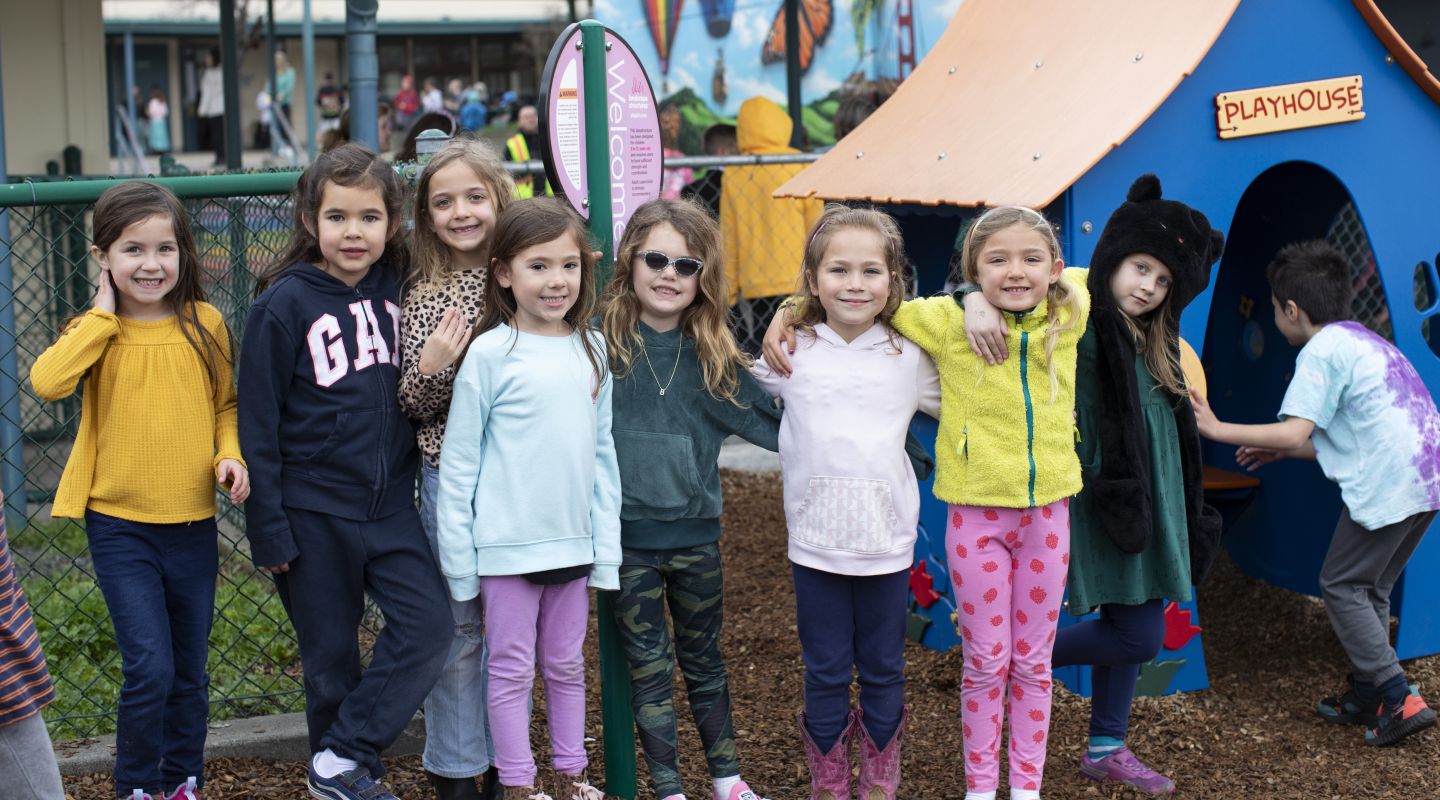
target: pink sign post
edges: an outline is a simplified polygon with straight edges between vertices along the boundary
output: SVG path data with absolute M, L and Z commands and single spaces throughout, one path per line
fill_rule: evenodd
M 591 204 L 587 173 L 587 158 L 601 157 L 607 161 L 608 193 L 612 214 L 606 256 L 613 259 L 613 245 L 619 241 L 631 215 L 640 205 L 659 197 L 662 185 L 663 157 L 656 99 L 641 63 L 625 40 L 607 27 L 604 31 L 604 84 L 593 89 L 605 93 L 605 153 L 588 153 L 586 144 L 597 140 L 587 136 L 584 99 L 587 90 L 582 59 L 580 23 L 575 23 L 563 32 L 548 58 L 542 78 L 539 107 L 543 159 L 551 186 L 568 200 L 581 215 L 589 220 Z

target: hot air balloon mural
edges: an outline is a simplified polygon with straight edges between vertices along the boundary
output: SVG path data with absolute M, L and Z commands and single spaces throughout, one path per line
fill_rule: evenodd
M 729 33 L 734 9 L 734 0 L 700 0 L 703 14 L 709 35 L 716 38 L 723 38 Z
M 683 0 L 640 0 L 645 13 L 650 33 L 660 59 L 662 78 L 662 91 L 668 94 L 668 72 L 670 55 L 680 18 Z
M 822 45 L 831 28 L 833 13 L 832 0 L 801 0 L 798 10 L 799 22 L 799 65 L 802 73 L 808 70 L 814 58 L 815 50 Z M 783 0 L 762 48 L 761 61 L 765 65 L 784 62 L 786 55 L 785 36 L 786 32 L 784 4 Z

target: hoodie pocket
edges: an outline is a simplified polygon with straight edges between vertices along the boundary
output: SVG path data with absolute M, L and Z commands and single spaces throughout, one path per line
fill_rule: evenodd
M 300 457 L 302 469 L 312 475 L 330 480 L 366 483 L 373 481 L 377 458 L 381 447 L 378 437 L 384 412 L 376 410 L 354 412 L 341 412 L 337 414 L 331 431 L 315 450 Z
M 621 479 L 623 503 L 628 509 L 645 511 L 649 513 L 662 512 L 678 513 L 688 509 L 701 490 L 693 440 L 689 435 L 622 430 L 616 429 L 613 433 Z
M 898 523 L 890 487 L 888 481 L 860 478 L 816 476 L 810 479 L 805 496 L 796 514 L 796 520 L 791 535 L 798 541 L 811 546 L 867 554 L 887 553 L 892 547 L 893 535 Z

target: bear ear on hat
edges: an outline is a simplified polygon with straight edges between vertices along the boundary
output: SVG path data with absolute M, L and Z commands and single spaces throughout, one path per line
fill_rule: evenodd
M 1142 202 L 1158 200 L 1161 198 L 1161 186 L 1157 175 L 1147 173 L 1136 179 L 1130 188 L 1127 197 L 1127 202 Z
M 1212 264 L 1218 261 L 1223 253 L 1224 241 L 1224 236 L 1222 232 L 1213 228 L 1210 232 L 1210 243 L 1207 264 Z

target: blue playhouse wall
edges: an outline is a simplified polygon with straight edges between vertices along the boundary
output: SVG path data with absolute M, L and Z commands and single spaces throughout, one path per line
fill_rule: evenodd
M 1221 419 L 1249 423 L 1274 421 L 1297 351 L 1286 343 L 1274 326 L 1264 268 L 1283 243 L 1327 236 L 1343 208 L 1352 204 L 1373 254 L 1374 272 L 1365 279 L 1384 290 L 1377 318 L 1389 323 L 1396 345 L 1410 358 L 1433 394 L 1440 385 L 1440 322 L 1429 345 L 1422 325 L 1440 311 L 1440 284 L 1434 266 L 1440 252 L 1440 107 L 1395 63 L 1349 0 L 1243 0 L 1207 56 L 1142 126 L 1071 186 L 1048 210 L 1062 225 L 1068 263 L 1086 265 L 1102 227 L 1136 176 L 1149 171 L 1160 175 L 1165 194 L 1197 207 L 1227 234 L 1227 249 L 1208 290 L 1192 303 L 1182 319 L 1182 335 L 1200 352 L 1208 376 L 1210 401 Z M 1338 492 L 1313 462 L 1279 463 L 1261 468 L 1259 489 L 1211 497 L 1227 516 L 1226 547 L 1243 572 L 1290 590 L 1318 595 L 1318 575 L 1340 507 Z M 1225 92 L 1359 74 L 1363 79 L 1365 119 L 1355 122 L 1222 141 L 1216 133 L 1214 96 Z M 1395 648 L 1402 659 L 1440 652 L 1440 581 L 1426 579 L 1440 567 L 1440 534 L 1425 538 L 1393 596 L 1392 610 L 1401 620 Z M 924 487 L 916 565 L 923 563 L 939 598 L 928 608 L 915 607 L 910 633 L 927 646 L 943 650 L 958 644 L 944 553 L 944 507 Z M 897 209 L 915 263 L 932 265 L 919 276 L 922 294 L 939 290 L 944 261 L 957 227 L 957 218 Z M 1191 690 L 1208 686 L 1200 635 L 1162 653 L 1142 674 L 1141 693 Z M 1179 644 L 1196 619 L 1192 601 L 1170 611 L 1168 645 Z M 1233 448 L 1206 443 L 1206 462 L 1234 470 Z M 1057 670 L 1061 682 L 1088 695 L 1088 669 Z M 934 421 L 916 419 L 916 434 L 933 441 Z M 1075 620 L 1062 613 L 1062 626 Z

